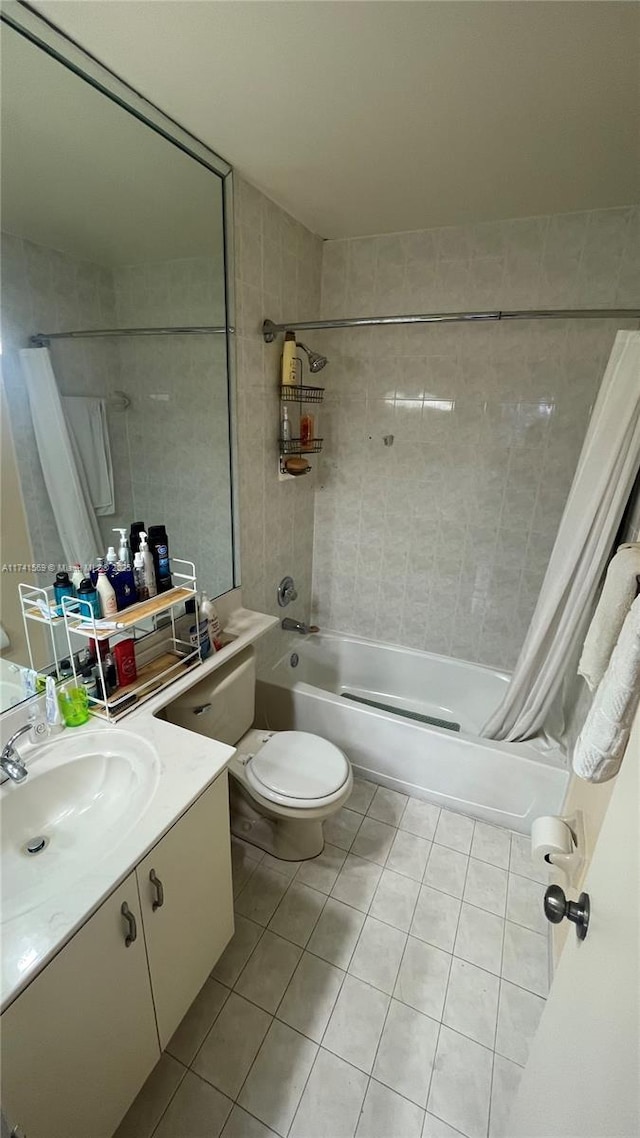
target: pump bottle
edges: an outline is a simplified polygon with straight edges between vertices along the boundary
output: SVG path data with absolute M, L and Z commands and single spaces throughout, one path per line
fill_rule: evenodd
M 157 588 L 153 554 L 150 552 L 147 540 L 147 533 L 144 531 L 140 531 L 140 544 L 139 551 L 143 554 L 144 574 L 145 582 L 149 597 L 155 597 L 158 591 Z

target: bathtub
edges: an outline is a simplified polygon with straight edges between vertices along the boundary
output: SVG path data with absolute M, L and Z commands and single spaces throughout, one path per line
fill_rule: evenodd
M 333 633 L 321 633 L 304 637 L 294 634 L 282 639 L 286 649 L 275 664 L 260 669 L 256 691 L 256 724 L 274 730 L 296 729 L 315 733 L 331 740 L 347 754 L 357 774 L 394 789 L 523 833 L 529 833 L 532 820 L 539 815 L 560 813 L 569 774 L 561 751 L 538 748 L 534 743 L 516 744 L 480 739 L 480 728 L 505 694 L 510 675 L 487 667 L 442 656 Z M 440 726 L 424 720 L 446 722 L 458 728 Z M 385 706 L 371 707 L 364 700 Z

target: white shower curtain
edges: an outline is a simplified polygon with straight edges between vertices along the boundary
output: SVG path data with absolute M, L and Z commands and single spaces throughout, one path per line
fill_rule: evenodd
M 49 350 L 45 348 L 20 349 L 21 365 L 29 400 L 37 447 L 44 478 L 65 557 L 69 566 L 77 561 L 84 565 L 91 564 L 103 546 L 86 482 L 75 461 L 74 452 L 51 362 Z
M 485 737 L 513 741 L 526 740 L 542 731 L 578 642 L 586 630 L 586 622 L 640 464 L 640 332 L 619 331 L 603 379 L 533 617 L 504 699 L 481 732 Z

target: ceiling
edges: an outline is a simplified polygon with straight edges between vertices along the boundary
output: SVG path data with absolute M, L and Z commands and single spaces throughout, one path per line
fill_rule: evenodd
M 240 172 L 320 236 L 350 236 L 481 220 L 627 204 L 640 198 L 639 123 L 640 4 L 631 2 L 457 2 L 377 2 L 166 0 L 37 0 L 35 7 L 234 165 Z
M 108 267 L 222 254 L 222 195 L 220 179 L 11 29 L 2 28 L 2 229 L 40 244 Z

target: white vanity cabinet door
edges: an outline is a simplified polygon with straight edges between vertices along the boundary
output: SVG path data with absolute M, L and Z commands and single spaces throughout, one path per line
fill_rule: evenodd
M 146 944 L 160 1041 L 164 1048 L 212 970 L 233 933 L 233 908 L 227 771 L 225 770 L 177 822 L 139 865 L 137 870 Z
M 160 1054 L 146 956 L 136 878 L 133 872 L 3 1014 L 0 1021 L 2 1060 L 1 1101 L 10 1128 L 17 1126 L 30 1138 L 110 1138 Z M 125 902 L 137 926 L 137 938 L 127 947 L 125 941 L 130 925 L 120 911 Z

